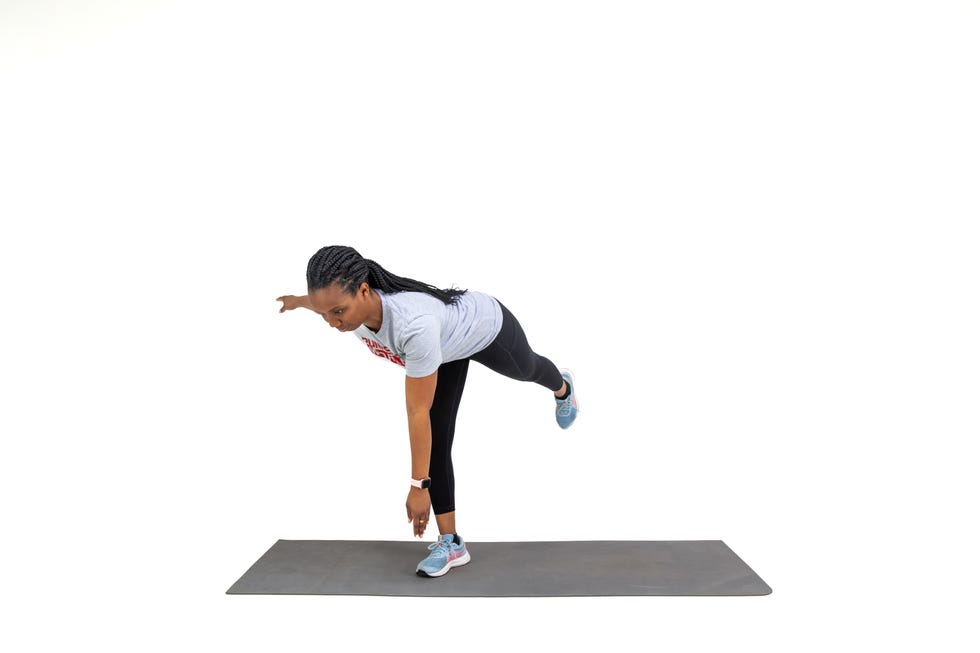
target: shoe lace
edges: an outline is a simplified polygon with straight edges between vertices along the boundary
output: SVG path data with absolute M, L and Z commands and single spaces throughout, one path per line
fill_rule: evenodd
M 557 413 L 559 416 L 566 417 L 571 415 L 573 407 L 572 400 L 572 394 L 570 393 L 564 400 L 556 399 L 558 402 Z
M 450 546 L 448 541 L 439 539 L 441 540 L 428 545 L 427 549 L 431 550 L 440 549 L 435 555 L 444 555 L 448 557 Z

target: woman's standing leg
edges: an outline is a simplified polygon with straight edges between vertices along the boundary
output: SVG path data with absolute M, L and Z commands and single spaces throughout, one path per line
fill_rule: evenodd
M 455 533 L 454 477 L 451 453 L 456 417 L 464 386 L 468 367 L 469 358 L 441 364 L 438 369 L 437 382 L 433 403 L 430 409 L 430 421 L 432 436 L 429 473 L 431 480 L 430 497 L 440 534 Z

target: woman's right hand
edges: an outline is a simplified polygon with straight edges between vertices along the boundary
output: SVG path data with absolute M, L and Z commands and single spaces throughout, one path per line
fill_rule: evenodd
M 301 299 L 303 298 L 291 295 L 285 295 L 277 298 L 277 301 L 282 301 L 283 305 L 279 311 L 281 313 L 287 310 L 292 310 L 298 307 L 302 306 Z

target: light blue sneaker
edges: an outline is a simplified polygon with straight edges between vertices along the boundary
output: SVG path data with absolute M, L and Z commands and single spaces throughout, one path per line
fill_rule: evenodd
M 573 377 L 571 371 L 563 368 L 560 374 L 567 384 L 570 391 L 569 395 L 563 400 L 555 398 L 557 404 L 556 409 L 556 420 L 562 429 L 567 429 L 576 419 L 579 408 L 578 401 L 574 390 Z
M 428 556 L 418 564 L 416 571 L 417 575 L 425 577 L 438 577 L 447 573 L 451 568 L 467 564 L 471 560 L 465 544 L 460 536 L 451 534 L 444 534 L 434 543 L 429 545 L 428 549 L 432 551 Z

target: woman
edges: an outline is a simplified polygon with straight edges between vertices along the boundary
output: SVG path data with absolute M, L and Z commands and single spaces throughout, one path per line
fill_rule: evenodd
M 286 295 L 276 299 L 283 302 L 280 313 L 302 306 L 319 314 L 331 326 L 342 332 L 352 332 L 374 353 L 406 369 L 406 401 L 412 457 L 412 480 L 406 504 L 408 522 L 414 522 L 414 534 L 421 538 L 432 507 L 441 537 L 428 547 L 433 552 L 418 564 L 416 573 L 434 578 L 470 561 L 470 555 L 455 528 L 454 479 L 451 452 L 456 417 L 470 359 L 514 380 L 533 382 L 552 390 L 556 401 L 556 418 L 562 429 L 570 427 L 579 411 L 570 370 L 560 371 L 550 360 L 531 351 L 521 325 L 505 306 L 489 295 L 475 291 L 452 289 L 441 290 L 427 284 L 394 275 L 348 246 L 322 247 L 310 258 L 307 269 L 308 294 L 301 297 Z

